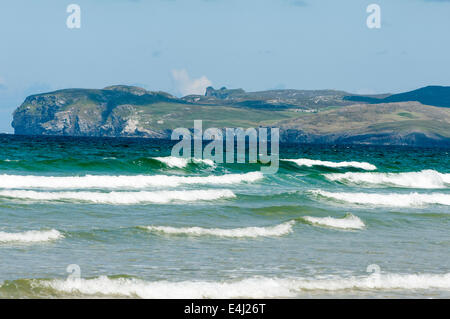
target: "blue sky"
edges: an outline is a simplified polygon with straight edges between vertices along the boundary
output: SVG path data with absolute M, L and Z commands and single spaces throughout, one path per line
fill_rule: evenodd
M 282 88 L 307 89 L 337 89 L 357 93 L 401 92 L 427 85 L 450 85 L 450 0 L 344 0 L 68 0 L 15 0 L 0 2 L 0 132 L 11 132 L 12 111 L 30 94 L 71 87 L 100 88 L 114 84 L 138 85 L 151 90 L 163 90 L 179 96 L 200 91 L 208 84 L 218 87 L 243 88 L 248 91 Z M 68 29 L 66 8 L 71 2 L 81 6 L 81 29 Z M 366 8 L 371 2 L 381 6 L 381 29 L 368 29 Z

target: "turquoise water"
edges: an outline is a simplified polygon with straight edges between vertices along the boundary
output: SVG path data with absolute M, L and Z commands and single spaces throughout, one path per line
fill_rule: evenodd
M 161 141 L 125 139 L 25 137 L 2 135 L 0 141 L 0 297 L 60 297 L 217 298 L 260 297 L 264 298 L 355 297 L 450 297 L 450 166 L 448 149 L 420 149 L 400 147 L 281 145 L 280 158 L 296 161 L 281 161 L 278 173 L 274 175 L 260 174 L 260 164 L 215 164 L 199 161 L 186 163 L 169 157 L 172 143 Z M 79 276 L 67 272 L 68 265 L 80 271 Z

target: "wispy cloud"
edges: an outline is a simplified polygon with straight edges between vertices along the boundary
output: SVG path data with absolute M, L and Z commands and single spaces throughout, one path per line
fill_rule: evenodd
M 172 77 L 175 83 L 175 88 L 178 93 L 184 96 L 192 94 L 200 95 L 204 94 L 207 87 L 212 85 L 212 83 L 206 76 L 202 76 L 199 78 L 194 79 L 190 77 L 187 71 L 184 69 L 177 70 L 175 68 L 172 72 Z

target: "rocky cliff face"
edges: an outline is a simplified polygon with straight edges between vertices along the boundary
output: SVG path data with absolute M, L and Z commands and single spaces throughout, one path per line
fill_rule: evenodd
M 228 127 L 280 127 L 280 141 L 292 143 L 347 144 L 405 145 L 426 146 L 450 146 L 450 108 L 426 106 L 416 102 L 389 103 L 372 105 L 368 104 L 357 104 L 338 106 L 333 103 L 341 101 L 345 94 L 334 91 L 266 91 L 258 93 L 247 93 L 242 90 L 213 89 L 208 87 L 206 97 L 191 96 L 180 99 L 163 92 L 150 92 L 138 87 L 122 86 L 112 86 L 100 90 L 82 89 L 70 89 L 30 96 L 24 102 L 14 113 L 13 126 L 16 134 L 29 135 L 97 136 L 118 137 L 137 137 L 169 139 L 173 129 L 177 127 L 192 128 L 194 119 L 204 120 L 204 129 L 211 127 L 222 129 Z M 316 100 L 326 104 L 327 99 L 331 99 L 333 107 L 325 108 L 305 107 L 306 104 L 297 105 L 298 101 L 307 101 L 312 104 Z M 269 106 L 277 105 L 280 100 L 282 104 L 289 100 L 290 105 L 282 108 Z M 261 104 L 256 106 L 252 104 L 257 97 Z
M 163 131 L 154 131 L 139 125 L 136 106 L 164 102 L 178 101 L 177 98 L 163 92 L 150 92 L 140 88 L 124 86 L 113 86 L 100 90 L 69 89 L 27 97 L 23 104 L 14 112 L 12 125 L 15 130 L 15 134 L 28 135 L 52 135 L 75 136 L 108 136 L 112 137 L 127 136 L 139 136 L 161 138 L 166 137 L 167 133 Z

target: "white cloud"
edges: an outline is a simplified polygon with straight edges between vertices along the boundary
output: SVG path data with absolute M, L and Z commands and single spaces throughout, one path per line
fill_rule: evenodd
M 205 76 L 201 76 L 200 78 L 194 79 L 190 79 L 189 75 L 185 69 L 178 70 L 174 69 L 171 73 L 175 84 L 175 88 L 177 92 L 183 96 L 193 94 L 200 95 L 204 95 L 207 87 L 212 85 L 211 81 Z

